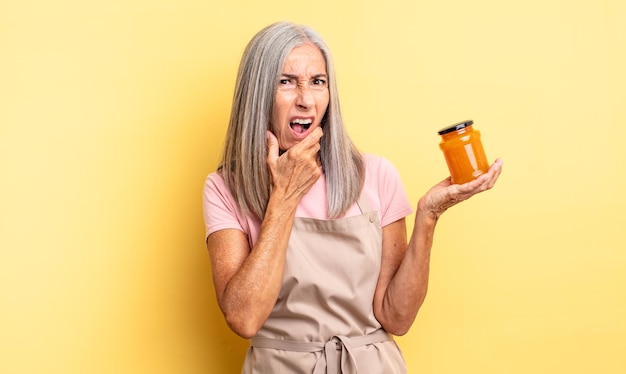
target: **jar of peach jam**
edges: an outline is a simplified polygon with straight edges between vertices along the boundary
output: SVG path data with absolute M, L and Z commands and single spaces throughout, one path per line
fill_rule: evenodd
M 481 136 L 479 131 L 473 128 L 473 120 L 467 120 L 441 129 L 438 133 L 442 138 L 439 145 L 444 154 L 451 176 L 453 184 L 462 184 L 470 181 L 487 172 L 489 166 L 481 141 Z

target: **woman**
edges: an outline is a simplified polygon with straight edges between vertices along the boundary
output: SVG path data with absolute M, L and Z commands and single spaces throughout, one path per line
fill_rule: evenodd
M 214 283 L 219 305 L 230 328 L 241 337 L 252 339 L 243 368 L 243 373 L 355 373 L 406 373 L 403 357 L 391 336 L 406 334 L 426 296 L 432 240 L 438 217 L 451 206 L 493 186 L 501 172 L 501 160 L 496 161 L 486 174 L 464 185 L 452 185 L 449 178 L 436 185 L 419 200 L 413 232 L 408 243 L 405 219 L 412 211 L 396 170 L 384 158 L 359 153 L 346 133 L 341 117 L 334 69 L 327 46 L 315 32 L 307 27 L 281 22 L 267 27 L 254 36 L 244 52 L 239 70 L 221 168 L 207 177 L 203 197 L 204 216 L 207 229 L 207 247 L 211 258 Z

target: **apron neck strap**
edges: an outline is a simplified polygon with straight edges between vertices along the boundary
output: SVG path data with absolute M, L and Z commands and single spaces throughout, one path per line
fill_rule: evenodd
M 357 201 L 357 205 L 358 205 L 360 209 L 362 214 L 368 213 L 372 211 L 366 198 L 365 198 L 363 193 L 361 193 L 358 200 Z

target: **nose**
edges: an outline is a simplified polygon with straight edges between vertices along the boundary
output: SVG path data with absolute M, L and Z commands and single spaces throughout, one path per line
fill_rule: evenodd
M 296 101 L 296 105 L 300 108 L 306 110 L 314 106 L 315 102 L 313 94 L 309 85 L 304 84 L 299 87 L 298 94 Z

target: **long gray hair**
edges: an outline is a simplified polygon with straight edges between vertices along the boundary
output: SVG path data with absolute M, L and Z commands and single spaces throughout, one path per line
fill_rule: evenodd
M 330 218 L 338 218 L 358 199 L 364 179 L 364 162 L 362 156 L 348 136 L 341 116 L 335 72 L 330 53 L 326 44 L 316 32 L 308 27 L 285 22 L 279 22 L 266 27 L 256 34 L 246 47 L 240 63 L 220 170 L 229 189 L 244 214 L 251 213 L 261 220 L 264 216 L 270 193 L 270 176 L 266 161 L 268 150 L 266 131 L 270 130 L 270 126 L 278 81 L 284 61 L 292 49 L 308 42 L 317 46 L 321 51 L 326 63 L 330 101 L 322 122 L 324 134 L 321 140 L 320 156 L 326 179 L 328 198 L 328 209 Z

